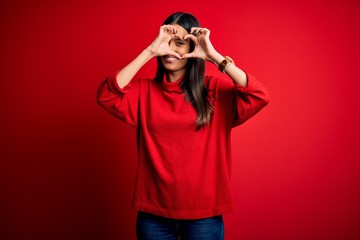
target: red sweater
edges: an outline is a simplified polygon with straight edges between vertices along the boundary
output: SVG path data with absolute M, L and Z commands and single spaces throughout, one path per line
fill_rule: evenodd
M 116 73 L 111 75 L 99 86 L 97 98 L 99 104 L 114 116 L 136 128 L 138 148 L 138 164 L 133 205 L 136 209 L 157 215 L 177 219 L 196 219 L 220 215 L 234 210 L 234 205 L 230 183 L 231 167 L 231 132 L 232 128 L 241 124 L 250 118 L 268 103 L 268 94 L 262 85 L 252 76 L 247 74 L 248 84 L 246 88 L 233 83 L 230 79 L 223 79 L 207 76 L 205 82 L 213 99 L 214 111 L 210 124 L 196 131 L 196 112 L 191 104 L 185 100 L 184 95 L 179 85 L 181 79 L 174 83 L 168 82 L 164 79 L 160 85 L 151 79 L 135 79 L 122 89 L 116 84 Z

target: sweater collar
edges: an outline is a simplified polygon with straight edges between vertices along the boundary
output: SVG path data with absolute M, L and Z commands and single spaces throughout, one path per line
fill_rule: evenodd
M 164 74 L 163 81 L 162 79 L 161 86 L 165 91 L 170 92 L 183 93 L 182 88 L 181 90 L 180 84 L 182 81 L 185 75 L 185 74 L 181 77 L 175 82 L 172 82 L 168 81 L 168 79 L 167 74 Z

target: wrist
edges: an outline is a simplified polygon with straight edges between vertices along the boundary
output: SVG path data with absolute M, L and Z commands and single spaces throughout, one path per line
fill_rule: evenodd
M 209 57 L 210 61 L 217 65 L 218 66 L 224 58 L 224 56 L 223 56 L 219 53 L 215 51 L 215 52 L 210 55 Z
M 223 72 L 224 73 L 225 73 L 228 67 L 232 65 L 235 65 L 235 63 L 229 56 L 225 56 L 223 60 L 222 60 L 218 66 L 219 71 Z
M 147 47 L 147 48 L 143 50 L 143 54 L 144 54 L 150 58 L 152 58 L 157 56 L 155 52 L 151 49 L 151 46 Z

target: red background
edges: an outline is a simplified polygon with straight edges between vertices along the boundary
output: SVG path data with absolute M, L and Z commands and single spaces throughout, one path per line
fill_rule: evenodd
M 238 211 L 226 216 L 226 239 L 256 240 L 261 239 L 360 239 L 360 165 L 359 58 L 360 54 L 359 5 L 356 1 L 259 1 L 192 1 L 188 0 L 154 1 L 9 1 L 0 2 L 1 39 L 0 54 L 1 159 L 0 178 L 1 195 L 0 201 L 0 239 L 110 239 L 134 239 L 135 211 L 130 207 L 135 173 L 136 159 L 135 130 L 108 114 L 96 104 L 95 96 L 97 87 L 107 74 L 120 68 L 130 61 L 156 37 L 159 26 L 168 15 L 175 11 L 187 11 L 196 15 L 202 24 L 211 30 L 211 40 L 220 53 L 231 56 L 240 67 L 250 72 L 266 85 L 271 95 L 270 105 L 249 121 L 233 131 L 233 152 L 234 158 L 233 183 Z M 155 63 L 152 59 L 138 74 L 144 76 L 154 76 Z M 208 73 L 219 74 L 214 66 L 208 65 Z

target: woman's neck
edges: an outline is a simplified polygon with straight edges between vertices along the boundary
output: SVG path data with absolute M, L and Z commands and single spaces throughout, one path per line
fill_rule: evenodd
M 173 72 L 169 72 L 165 73 L 167 74 L 167 80 L 170 82 L 175 82 L 179 80 L 185 73 L 185 71 L 177 71 Z

